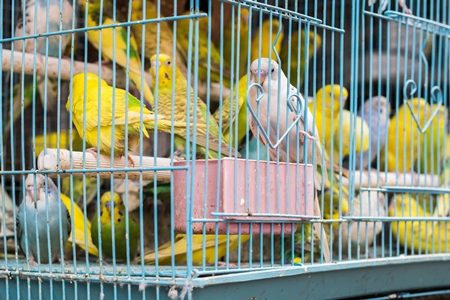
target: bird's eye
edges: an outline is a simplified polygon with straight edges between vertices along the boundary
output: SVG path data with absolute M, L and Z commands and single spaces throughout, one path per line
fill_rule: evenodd
M 167 66 L 170 66 L 171 65 L 171 61 L 169 60 L 167 60 L 166 63 Z
M 274 68 L 272 68 L 271 73 L 274 73 Z

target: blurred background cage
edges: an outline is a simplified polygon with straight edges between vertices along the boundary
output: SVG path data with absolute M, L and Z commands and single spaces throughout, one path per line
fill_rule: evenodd
M 448 107 L 450 6 L 446 1 L 390 0 L 327 1 L 177 0 L 53 0 L 9 1 L 0 2 L 2 64 L 0 137 L 1 229 L 0 291 L 8 299 L 279 299 L 390 298 L 450 294 L 448 279 L 450 242 L 450 144 Z

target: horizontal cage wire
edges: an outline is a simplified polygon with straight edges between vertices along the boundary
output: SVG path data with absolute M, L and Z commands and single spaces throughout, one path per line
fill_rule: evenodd
M 92 0 L 0 1 L 2 75 L 0 85 L 0 179 L 1 185 L 0 292 L 8 299 L 304 299 L 382 298 L 450 295 L 446 274 L 450 266 L 450 167 L 449 76 L 450 6 L 446 1 L 390 0 L 327 1 L 233 0 Z

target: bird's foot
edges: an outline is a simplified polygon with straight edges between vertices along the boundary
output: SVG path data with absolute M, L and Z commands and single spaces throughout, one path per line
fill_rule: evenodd
M 174 160 L 174 161 L 178 161 L 185 160 L 185 157 L 182 157 L 184 156 L 180 154 L 184 151 L 184 148 L 182 148 L 177 150 L 172 154 L 172 156 Z
M 28 260 L 28 264 L 33 267 L 37 266 L 38 264 L 35 260 L 33 256 L 30 256 Z
M 95 157 L 93 158 L 96 158 L 98 154 L 98 149 L 95 147 L 90 148 L 86 149 L 86 152 L 91 154 Z
M 100 264 L 101 262 L 102 264 L 103 265 L 110 265 L 111 263 L 111 262 L 104 258 L 102 260 L 98 259 L 95 261 Z
M 217 264 L 220 267 L 237 267 L 237 264 L 235 263 L 230 263 L 226 264 L 228 263 L 223 261 L 218 261 Z
M 39 53 L 36 53 L 36 60 L 38 60 L 40 62 L 44 65 L 45 61 L 45 59 L 43 55 Z
M 63 261 L 60 255 L 58 253 L 57 259 L 59 263 L 63 263 Z M 65 266 L 69 265 L 69 262 L 66 260 L 64 260 L 64 264 Z
M 398 2 L 400 7 L 404 9 L 405 14 L 410 15 L 412 14 L 412 10 L 408 8 L 404 0 L 399 0 Z
M 110 64 L 112 61 L 108 59 L 105 58 L 101 60 L 100 63 L 101 66 Z
M 130 154 L 128 154 L 128 161 L 133 168 L 135 167 L 135 163 Z

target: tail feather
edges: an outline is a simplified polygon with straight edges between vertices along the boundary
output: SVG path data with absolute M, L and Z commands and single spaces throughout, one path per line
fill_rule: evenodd
M 139 90 L 143 89 L 144 98 L 153 106 L 154 104 L 154 97 L 148 84 L 144 76 L 143 81 L 144 84 L 142 88 L 141 81 L 141 77 L 144 75 L 141 73 L 135 72 L 131 70 L 129 75 L 131 80 L 136 86 Z

